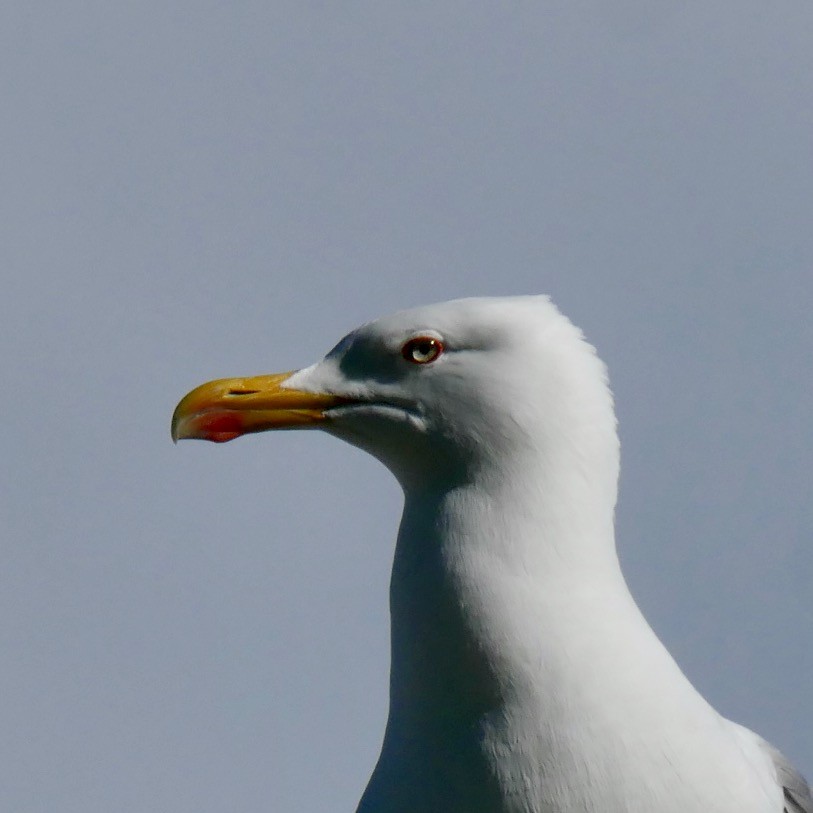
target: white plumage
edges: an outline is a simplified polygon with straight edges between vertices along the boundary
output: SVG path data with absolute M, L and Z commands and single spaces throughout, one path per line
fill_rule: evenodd
M 367 450 L 387 465 L 403 485 L 405 502 L 391 579 L 392 655 L 389 716 L 381 754 L 357 813 L 793 813 L 813 813 L 809 788 L 783 757 L 753 733 L 721 717 L 692 687 L 641 615 L 626 586 L 616 556 L 613 525 L 619 457 L 613 405 L 603 365 L 577 329 L 543 296 L 460 300 L 402 312 L 364 326 L 346 337 L 323 361 L 283 379 L 264 407 L 273 409 L 282 392 L 289 413 L 299 410 L 298 425 L 316 426 Z M 182 401 L 174 423 L 175 436 L 227 439 L 243 432 L 292 425 L 294 419 L 268 418 L 240 426 L 256 388 L 236 379 L 215 402 Z M 227 423 L 234 431 L 214 437 Z

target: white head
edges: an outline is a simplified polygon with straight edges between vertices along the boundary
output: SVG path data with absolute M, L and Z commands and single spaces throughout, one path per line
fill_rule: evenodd
M 580 332 L 543 296 L 462 299 L 403 311 L 367 324 L 349 334 L 320 362 L 292 374 L 213 382 L 195 390 L 180 403 L 173 421 L 173 436 L 228 440 L 241 434 L 273 428 L 318 427 L 368 451 L 391 468 L 408 493 L 440 480 L 449 485 L 479 477 L 508 477 L 513 469 L 549 475 L 553 489 L 558 471 L 575 472 L 595 497 L 614 505 L 618 465 L 618 446 L 612 402 L 603 365 Z

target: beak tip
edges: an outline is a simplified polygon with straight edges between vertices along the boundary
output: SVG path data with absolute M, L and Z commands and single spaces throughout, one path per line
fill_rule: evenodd
M 173 444 L 177 445 L 178 441 L 180 438 L 179 428 L 180 420 L 176 410 L 172 417 L 170 429 L 170 434 Z

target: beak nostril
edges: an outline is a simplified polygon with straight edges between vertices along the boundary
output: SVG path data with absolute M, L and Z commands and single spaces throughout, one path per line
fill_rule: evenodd
M 260 390 L 252 389 L 229 389 L 227 394 L 230 396 L 240 396 L 256 394 Z

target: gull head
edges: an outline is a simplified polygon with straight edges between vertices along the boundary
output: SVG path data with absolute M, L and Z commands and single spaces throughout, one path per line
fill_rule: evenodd
M 433 482 L 463 482 L 483 475 L 504 473 L 511 468 L 537 466 L 549 469 L 563 456 L 587 477 L 598 472 L 615 489 L 618 449 L 613 408 L 604 367 L 578 329 L 544 296 L 461 299 L 402 311 L 366 324 L 346 335 L 320 362 L 294 372 L 212 381 L 193 390 L 179 404 L 172 419 L 172 439 L 199 438 L 218 442 L 269 429 L 320 428 L 371 453 L 390 468 L 407 490 Z

